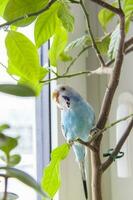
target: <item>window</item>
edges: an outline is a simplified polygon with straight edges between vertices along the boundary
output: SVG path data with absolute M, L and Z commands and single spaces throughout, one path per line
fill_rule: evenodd
M 42 176 L 42 170 L 45 165 L 49 162 L 49 156 L 51 147 L 50 142 L 50 98 L 50 85 L 46 85 L 41 94 L 38 98 L 24 98 L 13 96 L 8 95 L 0 93 L 1 104 L 0 102 L 0 124 L 5 123 L 9 124 L 12 128 L 5 132 L 12 137 L 20 136 L 18 148 L 16 148 L 15 153 L 20 153 L 22 158 L 20 164 L 16 167 L 28 173 L 34 177 L 39 182 Z M 9 192 L 13 192 L 19 195 L 19 200 L 30 199 L 35 200 L 40 199 L 36 192 L 15 179 L 9 180 L 8 189 Z M 2 68 L 2 64 L 0 67 L 0 83 L 15 83 L 15 81 L 6 73 L 6 69 Z M 7 61 L 6 54 L 4 51 L 3 39 L 5 35 L 4 31 L 0 30 L 0 42 L 3 46 L 0 50 L 0 62 L 6 65 Z M 47 55 L 48 45 L 40 49 L 40 58 L 42 66 L 45 62 L 43 54 Z M 33 38 L 32 24 L 31 26 L 22 30 L 30 39 L 34 39 Z M 0 191 L 3 191 L 4 184 L 3 179 L 1 179 L 0 186 Z M 44 57 L 47 58 L 47 56 Z

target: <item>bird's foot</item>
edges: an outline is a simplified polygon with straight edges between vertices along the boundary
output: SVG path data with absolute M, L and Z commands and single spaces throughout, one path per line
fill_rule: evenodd
M 90 136 L 92 136 L 96 134 L 96 133 L 100 131 L 100 129 L 96 127 L 93 127 L 90 132 Z
M 75 140 L 70 139 L 66 141 L 68 142 L 67 143 L 71 146 L 74 144 Z

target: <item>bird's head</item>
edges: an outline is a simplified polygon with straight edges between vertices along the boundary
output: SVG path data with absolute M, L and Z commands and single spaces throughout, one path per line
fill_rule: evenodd
M 53 99 L 57 104 L 59 108 L 65 110 L 70 110 L 68 109 L 72 108 L 72 106 L 76 105 L 78 101 L 79 102 L 81 100 L 81 96 L 72 88 L 69 86 L 63 85 L 59 85 L 61 86 L 57 86 L 57 87 L 53 92 L 52 97 Z

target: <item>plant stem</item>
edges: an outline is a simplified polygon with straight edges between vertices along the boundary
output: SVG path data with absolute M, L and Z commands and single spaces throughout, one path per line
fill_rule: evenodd
M 98 48 L 93 35 L 91 28 L 89 15 L 87 11 L 83 2 L 83 0 L 80 0 L 80 4 L 86 17 L 87 24 L 88 30 L 90 34 L 91 42 L 92 40 L 92 45 L 94 48 L 97 56 L 99 60 L 102 67 L 106 66 L 105 65 L 105 63 Z
M 5 176 L 5 188 L 3 200 L 7 200 L 7 192 L 8 182 L 8 178 L 9 177 Z
M 24 19 L 31 18 L 29 17 L 37 16 L 49 9 L 53 4 L 54 3 L 58 0 L 51 0 L 45 7 L 36 12 L 31 13 L 27 14 L 26 14 L 23 16 L 21 16 L 13 20 L 7 22 L 0 25 L 0 28 L 8 26 L 20 21 L 22 21 Z

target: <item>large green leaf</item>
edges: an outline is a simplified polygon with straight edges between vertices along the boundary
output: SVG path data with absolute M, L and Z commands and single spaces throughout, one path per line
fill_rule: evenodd
M 120 27 L 118 24 L 115 29 L 111 35 L 111 38 L 109 46 L 108 55 L 110 58 L 111 59 L 115 58 L 116 54 L 118 50 L 119 45 L 120 33 Z
M 45 12 L 38 17 L 36 22 L 35 25 L 34 33 L 35 37 L 35 41 L 38 48 L 39 47 L 49 39 L 55 32 L 56 27 L 57 23 L 57 12 L 59 8 L 60 4 L 58 2 L 56 3 L 52 6 Z
M 70 147 L 68 144 L 64 144 L 54 149 L 51 155 L 51 161 L 49 165 L 45 168 L 44 169 L 44 173 L 41 181 L 43 190 L 47 192 L 51 197 L 52 198 L 55 194 L 59 188 L 61 183 L 60 174 L 60 164 L 61 160 L 65 159 L 69 153 Z
M 3 16 L 4 12 L 4 11 L 9 0 L 0 0 L 0 16 Z
M 0 167 L 1 170 L 6 170 L 6 174 L 10 177 L 16 178 L 17 179 L 27 185 L 32 188 L 36 191 L 42 196 L 45 198 L 50 199 L 48 195 L 43 191 L 42 190 L 40 186 L 34 178 L 25 172 L 21 170 L 15 168 L 7 167 Z
M 39 94 L 40 91 L 42 86 L 39 82 L 40 80 L 44 78 L 47 73 L 47 70 L 41 67 L 39 61 L 39 57 L 36 46 L 25 36 L 23 34 L 13 31 L 9 31 L 9 32 L 6 38 L 6 45 L 8 57 L 8 72 L 9 74 L 18 75 L 16 76 L 20 77 L 20 83 L 25 84 L 29 86 L 35 90 L 36 94 Z
M 57 66 L 57 62 L 61 53 L 62 53 L 67 43 L 68 38 L 68 34 L 66 30 L 61 24 L 60 22 L 57 28 L 56 27 L 56 32 L 53 39 L 52 45 L 50 49 L 49 54 L 50 61 L 52 66 Z
M 70 11 L 70 7 L 68 6 L 68 2 L 64 2 L 62 1 L 61 5 L 58 12 L 58 16 L 61 20 L 64 27 L 67 31 L 72 32 L 74 28 L 74 17 L 71 13 Z
M 9 0 L 9 1 L 5 9 L 4 14 L 4 18 L 8 21 L 16 19 L 19 17 L 24 16 L 28 15 L 27 14 L 36 12 L 44 7 L 45 7 L 45 6 L 48 2 L 48 0 Z M 36 17 L 31 17 L 29 18 L 25 18 L 25 19 L 20 21 L 14 24 L 17 26 L 24 26 L 29 24 L 34 21 Z
M 9 84 L 0 84 L 0 92 L 2 92 L 13 95 L 24 97 L 31 97 L 36 95 L 34 91 L 35 90 L 33 90 L 27 86 L 18 84 L 19 85 Z

